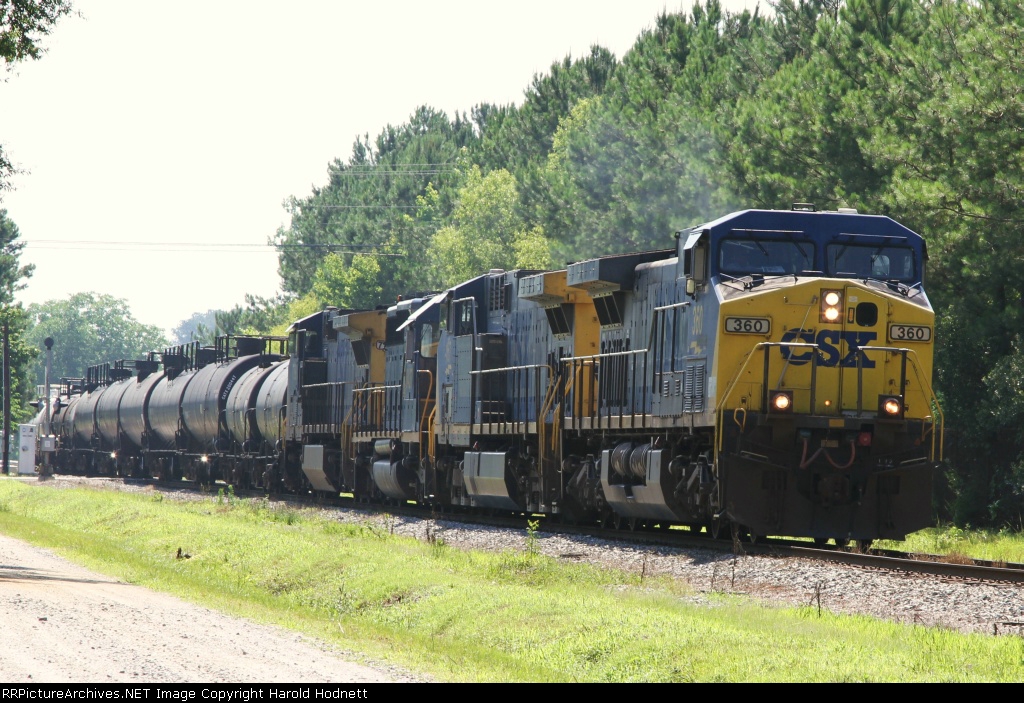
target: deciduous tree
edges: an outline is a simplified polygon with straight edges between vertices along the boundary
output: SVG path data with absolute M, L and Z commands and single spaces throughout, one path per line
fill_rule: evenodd
M 44 51 L 40 41 L 50 32 L 57 21 L 72 11 L 72 4 L 67 0 L 1 0 L 0 5 L 0 62 L 5 73 L 10 72 L 15 64 L 26 59 L 38 59 Z M 9 179 L 14 169 L 0 143 L 0 202 L 4 191 L 10 188 Z
M 135 319 L 126 300 L 106 294 L 83 292 L 61 299 L 30 305 L 27 312 L 32 324 L 26 335 L 27 342 L 37 350 L 39 363 L 36 370 L 36 382 L 42 384 L 44 380 L 43 340 L 48 337 L 54 338 L 51 382 L 64 377 L 81 378 L 89 366 L 125 359 L 143 358 L 149 351 L 160 351 L 167 347 L 168 343 L 161 330 L 155 326 L 143 324 Z

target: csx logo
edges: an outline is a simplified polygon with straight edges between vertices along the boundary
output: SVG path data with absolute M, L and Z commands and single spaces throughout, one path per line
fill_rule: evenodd
M 817 343 L 821 356 L 818 361 L 818 365 L 828 367 L 857 367 L 857 349 L 868 345 L 878 337 L 875 332 L 853 331 L 845 331 L 826 329 L 819 331 L 816 336 L 813 330 L 793 329 L 786 331 L 782 338 L 782 342 Z M 781 347 L 782 356 L 794 365 L 802 365 L 811 361 L 813 350 L 798 348 Z M 863 354 L 861 362 L 862 368 L 875 368 L 875 362 Z

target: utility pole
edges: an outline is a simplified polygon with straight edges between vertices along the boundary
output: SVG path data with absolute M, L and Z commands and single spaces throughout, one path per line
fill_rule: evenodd
M 9 323 L 6 318 L 3 323 L 3 365 L 2 369 L 3 379 L 3 434 L 2 465 L 4 474 L 10 474 L 10 443 L 11 425 L 10 421 L 11 391 L 9 327 Z
M 49 478 L 51 474 L 51 468 L 49 462 L 49 456 L 50 452 L 46 450 L 45 442 L 48 442 L 51 433 L 50 422 L 51 403 L 50 394 L 50 380 L 52 357 L 52 348 L 54 341 L 51 337 L 47 337 L 44 341 L 46 352 L 44 383 L 44 398 L 45 408 L 42 420 L 43 435 L 40 439 L 43 459 L 39 476 L 40 479 Z

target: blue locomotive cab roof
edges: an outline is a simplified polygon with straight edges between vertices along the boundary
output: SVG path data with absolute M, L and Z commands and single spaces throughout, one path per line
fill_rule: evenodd
M 413 324 L 416 320 L 432 311 L 437 311 L 447 295 L 447 291 L 435 295 L 409 315 L 409 316 L 396 330 L 400 332 L 407 327 Z
M 339 310 L 339 308 L 329 306 L 324 309 L 320 310 L 298 320 L 292 322 L 287 331 L 288 334 L 300 329 L 315 330 L 322 328 L 325 315 L 341 312 L 351 312 L 348 310 Z
M 796 275 L 810 273 L 839 278 L 868 278 L 913 285 L 921 282 L 926 252 L 923 237 L 887 216 L 857 214 L 853 211 L 823 212 L 804 210 L 746 210 L 731 214 L 687 231 L 683 251 L 691 250 L 703 236 L 707 235 L 710 248 L 710 275 L 737 278 L 752 275 Z

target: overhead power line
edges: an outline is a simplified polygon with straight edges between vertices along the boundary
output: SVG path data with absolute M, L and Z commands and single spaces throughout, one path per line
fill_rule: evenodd
M 419 209 L 425 206 L 415 205 L 307 205 L 297 205 L 294 209 Z
M 397 257 L 405 254 L 375 251 L 373 245 L 315 243 L 261 244 L 244 243 L 176 242 L 106 241 L 72 240 L 30 240 L 24 242 L 26 248 L 37 249 L 68 250 L 128 251 L 159 252 L 248 253 L 277 253 L 282 251 L 307 249 L 338 253 Z
M 456 171 L 453 169 L 430 169 L 428 170 L 410 170 L 388 171 L 377 170 L 355 171 L 348 171 L 338 172 L 331 174 L 332 178 L 336 176 L 342 177 L 345 176 L 372 176 L 395 175 L 435 175 L 443 173 L 451 173 Z

